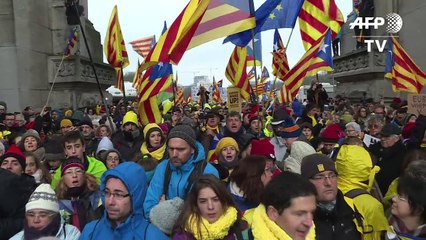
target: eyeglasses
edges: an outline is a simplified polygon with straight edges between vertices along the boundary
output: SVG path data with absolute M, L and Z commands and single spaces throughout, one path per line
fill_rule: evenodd
M 399 201 L 406 202 L 407 200 L 407 199 L 398 194 L 395 195 L 396 199 L 398 199 Z
M 84 170 L 79 169 L 72 171 L 73 170 L 67 171 L 63 174 L 69 176 L 76 175 L 82 175 L 86 172 L 82 171 Z
M 106 199 L 111 197 L 112 195 L 114 199 L 119 200 L 123 200 L 125 198 L 130 196 L 130 194 L 129 193 L 125 194 L 121 193 L 111 192 L 104 190 L 102 193 L 102 194 Z
M 119 158 L 117 157 L 109 157 L 105 160 L 113 162 L 119 161 Z
M 310 178 L 313 180 L 320 180 L 325 181 L 327 179 L 331 180 L 335 180 L 337 178 L 337 174 L 333 173 L 332 173 L 328 175 L 325 175 L 319 174 L 312 177 Z
M 38 212 L 28 211 L 30 212 L 26 212 L 26 214 L 25 214 L 27 218 L 28 218 L 35 219 L 33 218 L 45 219 L 52 216 L 56 214 L 56 213 L 47 212 L 43 211 L 42 212 Z
M 373 125 L 368 125 L 368 128 L 371 129 L 378 129 L 380 126 L 376 124 L 371 124 Z

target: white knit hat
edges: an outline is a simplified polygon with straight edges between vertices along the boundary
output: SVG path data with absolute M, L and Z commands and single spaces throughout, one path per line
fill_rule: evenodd
M 49 184 L 40 184 L 35 190 L 30 197 L 28 202 L 26 205 L 26 212 L 27 212 L 34 209 L 39 209 L 48 210 L 54 212 L 59 213 L 59 206 L 57 198 L 54 191 Z

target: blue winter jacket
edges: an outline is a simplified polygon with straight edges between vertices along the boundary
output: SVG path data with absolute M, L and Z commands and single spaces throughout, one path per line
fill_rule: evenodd
M 195 152 L 186 163 L 181 166 L 177 168 L 171 164 L 170 165 L 172 171 L 169 184 L 168 190 L 167 199 L 172 199 L 175 197 L 185 198 L 185 190 L 187 186 L 189 178 L 197 163 L 201 161 L 205 161 L 205 154 L 203 146 L 197 140 L 196 145 L 197 150 Z M 149 217 L 149 214 L 152 208 L 158 204 L 163 193 L 163 187 L 165 175 L 166 168 L 169 163 L 170 159 L 166 159 L 160 163 L 157 167 L 153 177 L 151 181 L 147 191 L 147 195 L 145 199 L 144 206 L 145 216 Z M 219 178 L 218 172 L 214 166 L 207 162 L 206 168 L 204 170 L 204 174 L 212 174 Z
M 106 209 L 102 218 L 91 222 L 84 227 L 80 240 L 93 240 L 100 239 L 104 240 L 135 239 L 170 239 L 157 228 L 153 225 L 148 223 L 143 214 L 143 202 L 146 195 L 147 184 L 145 172 L 141 166 L 133 162 L 125 162 L 118 165 L 116 168 L 106 171 L 102 177 L 101 182 L 100 190 L 104 191 L 106 181 L 111 177 L 120 179 L 126 186 L 130 195 L 132 204 L 132 214 L 127 218 L 125 222 L 113 229 L 110 222 L 107 218 L 107 214 Z M 105 204 L 105 200 L 102 196 L 102 203 Z

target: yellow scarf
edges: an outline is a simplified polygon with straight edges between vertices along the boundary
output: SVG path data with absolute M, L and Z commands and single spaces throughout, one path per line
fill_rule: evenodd
M 154 158 L 158 160 L 161 160 L 163 158 L 166 148 L 166 144 L 163 144 L 161 147 L 154 151 L 150 152 L 149 151 L 147 147 L 147 144 L 144 142 L 141 147 L 141 150 L 142 154 L 149 154 Z
M 228 235 L 229 230 L 233 225 L 236 221 L 238 212 L 235 207 L 229 207 L 225 213 L 214 223 L 210 223 L 205 219 L 201 217 L 200 233 L 197 226 L 197 222 L 194 214 L 190 215 L 188 222 L 191 229 L 185 229 L 185 231 L 190 233 L 198 240 L 200 239 L 207 240 L 223 239 L 224 237 Z
M 221 131 L 219 131 L 219 127 L 218 126 L 214 127 L 210 127 L 209 125 L 204 126 L 206 127 L 206 131 L 208 129 L 212 130 L 215 134 L 217 134 Z
M 261 203 L 254 211 L 253 217 L 252 230 L 253 235 L 254 239 L 277 240 L 293 240 L 286 232 L 267 216 L 265 206 Z M 315 227 L 313 226 L 310 230 L 305 240 L 315 240 Z

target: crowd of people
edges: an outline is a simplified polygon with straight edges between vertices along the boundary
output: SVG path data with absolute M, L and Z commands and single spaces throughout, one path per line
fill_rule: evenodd
M 396 96 L 390 104 L 364 100 L 357 102 L 338 96 L 331 101 L 319 84 L 313 83 L 306 102 L 295 101 L 285 106 L 278 105 L 268 108 L 270 102 L 243 104 L 241 112 L 230 111 L 226 106 L 192 103 L 163 109 L 163 122 L 142 125 L 135 104 L 121 102 L 106 109 L 101 105 L 78 110 L 42 108 L 38 113 L 30 105 L 20 113 L 9 113 L 6 102 L 0 102 L 0 239 L 20 239 L 31 240 L 46 237 L 69 240 L 86 239 L 303 239 L 333 240 L 372 239 L 426 239 L 426 116 L 407 113 L 407 103 Z

